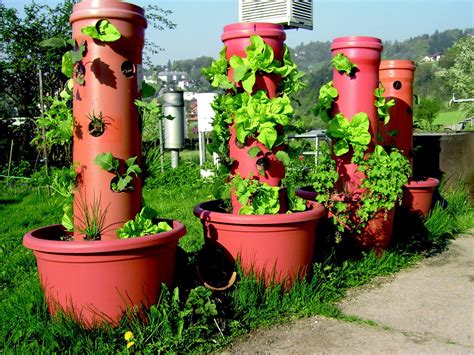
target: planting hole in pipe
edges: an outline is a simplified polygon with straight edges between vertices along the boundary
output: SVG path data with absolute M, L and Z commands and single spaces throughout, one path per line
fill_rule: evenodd
M 245 146 L 245 144 L 241 142 L 236 138 L 235 141 L 235 146 L 240 149 L 243 149 Z
M 269 169 L 270 167 L 270 162 L 268 158 L 266 157 L 262 157 L 257 160 L 256 164 L 258 168 L 265 171 Z
M 402 88 L 402 84 L 401 82 L 397 80 L 397 82 L 396 80 L 393 84 L 394 89 L 396 90 L 400 90 Z
M 124 76 L 128 78 L 130 78 L 134 76 L 135 74 L 135 67 L 133 63 L 129 61 L 124 61 L 121 66 L 121 71 Z
M 97 116 L 93 113 L 89 113 L 87 117 L 90 121 L 88 128 L 89 133 L 94 137 L 98 137 L 102 135 L 104 133 L 105 129 L 105 123 L 104 121 L 102 112 L 100 112 Z

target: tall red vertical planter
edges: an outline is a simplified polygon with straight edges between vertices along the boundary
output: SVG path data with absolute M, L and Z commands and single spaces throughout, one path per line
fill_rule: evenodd
M 197 205 L 193 213 L 201 220 L 206 244 L 223 249 L 227 257 L 232 261 L 240 261 L 244 274 L 255 274 L 268 283 L 279 282 L 288 287 L 297 279 L 303 276 L 311 266 L 317 222 L 326 212 L 321 204 L 312 204 L 306 211 L 300 212 L 263 215 L 238 215 L 240 206 L 234 194 L 231 198 L 233 207 L 232 213 L 226 213 L 221 201 L 209 201 Z M 231 177 L 240 174 L 244 179 L 252 175 L 256 179 L 271 186 L 278 186 L 285 175 L 285 170 L 282 162 L 275 158 L 275 152 L 285 148 L 281 145 L 269 150 L 254 138 L 248 137 L 244 145 L 236 142 L 234 126 L 230 126 L 229 155 L 234 161 L 230 173 Z M 234 55 L 246 57 L 245 49 L 251 44 L 249 36 L 258 35 L 273 49 L 275 59 L 283 61 L 285 33 L 281 25 L 265 23 L 238 23 L 223 27 L 222 40 L 227 49 L 227 61 Z M 278 85 L 281 80 L 280 76 L 260 72 L 252 91 L 265 90 L 270 99 L 276 97 Z M 263 156 L 267 161 L 268 166 L 263 176 L 258 172 L 257 163 Z M 254 159 L 248 155 L 249 148 L 257 146 L 263 151 Z M 286 192 L 281 190 L 280 207 L 286 200 Z M 233 72 L 229 70 L 229 79 L 233 81 Z M 283 207 L 279 212 L 286 212 Z
M 385 89 L 384 96 L 388 99 L 395 99 L 395 105 L 388 110 L 391 118 L 387 125 L 379 121 L 379 135 L 382 139 L 380 144 L 388 146 L 393 146 L 401 150 L 406 157 L 412 162 L 413 136 L 413 83 L 415 67 L 415 63 L 410 60 L 383 60 L 380 65 L 379 74 L 380 81 Z
M 382 139 L 381 145 L 393 146 L 401 150 L 405 156 L 409 159 L 412 164 L 413 150 L 413 84 L 415 67 L 415 63 L 410 60 L 383 60 L 380 65 L 379 77 L 385 89 L 384 96 L 395 100 L 395 105 L 390 108 L 390 120 L 388 124 L 384 126 L 383 122 L 379 122 L 379 135 Z M 402 203 L 403 207 L 413 214 L 424 216 L 428 214 L 431 208 L 433 193 L 436 188 L 439 184 L 439 180 L 432 178 L 426 178 L 414 177 L 409 183 L 404 186 L 404 193 Z
M 130 311 L 135 312 L 158 302 L 162 282 L 171 285 L 174 275 L 176 245 L 186 231 L 184 225 L 177 221 L 168 221 L 173 230 L 152 235 L 118 240 L 115 231 L 126 222 L 134 218 L 141 208 L 141 179 L 133 179 L 133 191 L 115 192 L 111 189 L 111 181 L 115 175 L 104 170 L 93 162 L 98 154 L 110 152 L 124 164 L 125 160 L 135 156 L 141 161 L 141 137 L 138 113 L 133 101 L 140 96 L 142 81 L 141 59 L 146 23 L 143 9 L 134 5 L 114 0 L 84 0 L 75 5 L 70 20 L 73 26 L 73 38 L 79 44 L 85 43 L 86 49 L 82 60 L 77 67 L 84 75 L 83 86 L 75 82 L 73 95 L 74 133 L 74 144 L 73 157 L 78 177 L 74 208 L 76 230 L 83 216 L 83 211 L 80 206 L 86 203 L 90 213 L 96 207 L 106 214 L 105 229 L 100 233 L 101 240 L 87 241 L 77 231 L 73 237 L 61 225 L 46 226 L 27 233 L 23 239 L 23 244 L 35 253 L 41 285 L 44 290 L 49 310 L 53 315 L 61 310 L 88 327 L 93 327 L 101 323 L 118 324 L 123 315 Z M 93 25 L 105 18 L 121 32 L 121 38 L 115 42 L 104 43 L 82 34 L 81 29 Z M 102 134 L 92 134 L 87 116 L 100 114 L 104 117 L 105 128 Z M 69 242 L 68 237 L 75 239 Z
M 93 162 L 98 154 L 109 152 L 123 163 L 127 159 L 136 155 L 141 162 L 141 138 L 138 111 L 134 105 L 134 100 L 140 96 L 142 77 L 142 53 L 146 23 L 143 9 L 134 5 L 114 0 L 102 0 L 98 1 L 86 0 L 75 5 L 70 19 L 73 31 L 72 37 L 79 44 L 86 41 L 86 50 L 83 60 L 85 85 L 75 83 L 74 88 L 73 109 L 75 124 L 74 132 L 73 157 L 78 174 L 78 187 L 75 196 L 75 223 L 82 218 L 82 212 L 78 207 L 81 199 L 91 203 L 100 197 L 103 208 L 107 208 L 106 223 L 107 229 L 103 234 L 103 240 L 115 239 L 115 230 L 122 226 L 124 222 L 134 218 L 141 208 L 141 178 L 134 178 L 133 191 L 117 192 L 112 191 L 110 184 L 115 175 L 104 170 Z M 83 34 L 81 28 L 95 25 L 100 19 L 107 19 L 123 34 L 118 41 L 105 44 Z M 90 122 L 87 115 L 102 113 L 106 124 L 104 133 L 96 138 L 90 134 L 88 128 Z M 123 67 L 132 68 L 132 73 L 123 74 Z
M 284 164 L 275 157 L 275 153 L 284 147 L 275 147 L 271 150 L 267 149 L 263 144 L 252 138 L 248 138 L 243 146 L 236 142 L 235 128 L 230 127 L 229 156 L 234 161 L 231 167 L 231 175 L 235 175 L 240 174 L 243 178 L 247 178 L 251 175 L 256 179 L 271 186 L 278 186 L 285 175 Z M 226 57 L 228 61 L 234 55 L 242 57 L 246 57 L 245 49 L 251 44 L 249 36 L 258 35 L 273 49 L 275 59 L 282 61 L 284 52 L 284 43 L 286 35 L 281 25 L 268 23 L 236 23 L 225 26 L 221 38 L 226 48 Z M 281 76 L 270 73 L 263 73 L 257 76 L 254 91 L 261 90 L 265 90 L 270 99 L 275 97 L 278 85 L 281 80 Z M 263 175 L 257 170 L 257 164 L 261 156 L 253 158 L 248 155 L 248 151 L 254 146 L 258 146 L 266 157 L 262 158 L 268 163 L 268 167 Z M 235 197 L 233 197 L 234 214 L 238 212 L 241 207 Z M 230 80 L 233 80 L 233 70 L 231 67 L 228 74 Z
M 372 142 L 369 147 L 371 150 L 376 142 L 378 122 L 378 116 L 374 103 L 375 97 L 373 93 L 378 86 L 379 80 L 378 76 L 381 53 L 383 47 L 380 39 L 372 37 L 360 36 L 348 36 L 334 39 L 331 45 L 332 56 L 342 53 L 349 58 L 352 63 L 358 65 L 353 75 L 349 76 L 345 73 L 339 73 L 335 68 L 333 71 L 333 85 L 337 89 L 339 94 L 334 103 L 334 114 L 341 113 L 350 120 L 356 114 L 360 112 L 366 112 L 370 121 L 370 126 L 369 131 L 372 137 Z M 335 157 L 338 171 L 340 178 L 340 183 L 344 184 L 349 193 L 355 192 L 360 184 L 361 176 L 356 173 L 357 166 L 351 163 L 352 154 L 348 153 L 340 157 Z

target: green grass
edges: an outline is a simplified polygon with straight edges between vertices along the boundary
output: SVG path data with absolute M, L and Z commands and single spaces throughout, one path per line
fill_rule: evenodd
M 414 221 L 413 230 L 397 230 L 398 244 L 378 258 L 372 253 L 359 254 L 348 252 L 344 245 L 334 245 L 322 225 L 318 236 L 322 241 L 316 262 L 308 277 L 284 293 L 279 286 L 268 288 L 253 278 L 240 275 L 235 286 L 226 292 L 212 293 L 201 288 L 191 292 L 199 284 L 194 273 L 194 260 L 203 243 L 200 221 L 192 215 L 192 209 L 197 203 L 210 199 L 212 187 L 199 180 L 198 168 L 190 162 L 184 162 L 180 168 L 150 179 L 144 190 L 144 197 L 147 204 L 157 209 L 161 216 L 181 220 L 187 227 L 189 234 L 179 242 L 183 251 L 177 264 L 178 289 L 163 292 L 160 302 L 149 311 L 147 324 L 136 318 L 124 319 L 117 328 L 84 329 L 67 318 L 52 319 L 48 314 L 39 284 L 33 253 L 22 246 L 22 236 L 31 229 L 59 222 L 62 214 L 61 201 L 48 196 L 45 189 L 18 186 L 14 188 L 0 187 L 0 258 L 0 351 L 6 353 L 118 353 L 128 353 L 123 335 L 130 329 L 135 335 L 135 344 L 130 350 L 145 352 L 206 352 L 218 350 L 240 335 L 256 328 L 316 314 L 354 321 L 337 309 L 337 303 L 345 294 L 347 289 L 369 283 L 377 276 L 387 275 L 412 265 L 424 257 L 443 250 L 456 234 L 473 226 L 473 207 L 467 191 L 460 184 L 456 189 L 443 192 L 449 207 L 436 207 L 426 222 Z M 217 314 L 211 312 L 215 305 Z
M 457 123 L 463 119 L 463 116 L 460 111 L 455 111 L 449 110 L 451 111 L 443 111 L 439 113 L 437 117 L 434 121 L 434 124 L 446 126 L 452 125 Z

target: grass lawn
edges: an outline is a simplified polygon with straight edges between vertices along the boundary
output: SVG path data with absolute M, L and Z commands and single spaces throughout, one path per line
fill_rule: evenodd
M 443 250 L 455 234 L 473 226 L 473 207 L 467 191 L 461 187 L 443 193 L 448 203 L 448 208 L 435 207 L 426 223 L 410 224 L 410 229 L 403 229 L 402 223 L 397 225 L 395 245 L 380 258 L 371 253 L 350 253 L 341 245 L 334 244 L 330 234 L 321 227 L 318 236 L 320 245 L 312 271 L 308 277 L 285 294 L 278 286 L 266 289 L 263 285 L 252 278 L 240 276 L 234 287 L 225 292 L 212 292 L 200 286 L 192 272 L 196 255 L 203 243 L 200 220 L 193 216 L 192 209 L 197 203 L 211 199 L 212 186 L 199 178 L 199 168 L 193 162 L 183 161 L 179 169 L 149 180 L 144 191 L 145 203 L 157 209 L 161 216 L 181 220 L 187 227 L 189 234 L 179 242 L 183 251 L 176 271 L 185 277 L 176 281 L 177 288 L 163 291 L 160 303 L 150 309 L 147 323 L 135 318 L 124 319 L 118 327 L 86 330 L 66 317 L 52 319 L 48 314 L 39 284 L 35 260 L 32 252 L 22 246 L 22 237 L 29 230 L 59 222 L 62 214 L 61 200 L 48 195 L 46 189 L 28 186 L 0 187 L 0 297 L 0 353 L 127 353 L 131 351 L 156 353 L 161 352 L 206 352 L 218 350 L 240 335 L 256 327 L 284 322 L 290 319 L 317 314 L 355 321 L 343 315 L 336 305 L 348 288 L 370 282 L 376 276 L 389 274 L 411 265 L 430 254 Z M 134 345 L 127 350 L 124 335 L 128 331 L 134 332 Z
M 442 113 L 441 111 L 436 119 L 435 118 L 434 124 L 446 126 L 447 125 L 452 125 L 457 123 L 464 118 L 460 111 L 442 111 Z

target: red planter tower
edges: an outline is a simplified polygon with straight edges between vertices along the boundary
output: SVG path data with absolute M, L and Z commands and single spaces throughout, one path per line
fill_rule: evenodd
M 100 240 L 85 241 L 82 234 L 75 232 L 73 241 L 67 241 L 62 238 L 67 235 L 62 225 L 47 226 L 27 233 L 23 240 L 24 245 L 33 251 L 36 257 L 41 285 L 44 290 L 50 312 L 54 314 L 61 309 L 88 328 L 105 322 L 116 326 L 124 314 L 131 310 L 136 311 L 157 303 L 163 282 L 170 285 L 173 280 L 176 248 L 178 241 L 186 232 L 184 225 L 176 220 L 171 222 L 172 230 L 152 235 L 118 240 L 115 231 L 127 221 L 134 219 L 141 208 L 141 179 L 134 177 L 132 181 L 133 189 L 115 193 L 110 185 L 116 174 L 105 171 L 93 162 L 100 153 L 110 153 L 120 161 L 120 169 L 125 169 L 125 160 L 136 156 L 138 164 L 141 159 L 141 144 L 140 121 L 134 100 L 140 97 L 142 81 L 142 52 L 146 22 L 143 8 L 116 0 L 84 0 L 75 5 L 70 20 L 73 27 L 73 37 L 77 44 L 86 46 L 83 58 L 76 66 L 75 72 L 84 76 L 84 83 L 75 82 L 73 91 L 74 137 L 73 157 L 78 178 L 74 204 L 74 228 L 80 228 L 86 209 L 92 215 L 97 208 L 105 217 L 105 230 L 100 231 Z M 83 27 L 96 26 L 102 20 L 107 20 L 120 31 L 121 36 L 116 42 L 104 42 L 82 34 Z M 92 116 L 103 117 L 104 129 L 99 133 L 90 126 Z
M 384 97 L 395 99 L 395 106 L 390 108 L 390 114 L 391 118 L 388 124 L 379 123 L 379 133 L 383 140 L 380 144 L 396 147 L 402 151 L 412 164 L 413 150 L 413 83 L 415 67 L 415 62 L 408 60 L 386 60 L 381 62 L 379 74 L 380 80 L 385 88 Z M 431 208 L 433 192 L 439 184 L 439 179 L 424 177 L 416 177 L 404 186 L 403 206 L 411 213 L 426 216 Z
M 359 36 L 350 36 L 346 37 L 337 38 L 332 42 L 331 49 L 333 57 L 341 52 L 357 67 L 350 76 L 345 73 L 341 73 L 334 69 L 333 72 L 333 85 L 337 89 L 339 94 L 334 103 L 334 114 L 341 113 L 350 121 L 355 114 L 361 112 L 366 112 L 370 121 L 369 131 L 372 137 L 372 141 L 369 147 L 369 152 L 376 142 L 378 122 L 378 118 L 377 111 L 374 105 L 374 90 L 378 87 L 379 81 L 378 73 L 381 55 L 383 47 L 380 39 L 371 37 Z M 360 184 L 360 174 L 356 173 L 357 166 L 351 163 L 352 154 L 350 152 L 342 156 L 335 157 L 340 178 L 340 182 L 347 190 L 350 193 L 356 192 Z
M 115 157 L 121 160 L 121 169 L 124 169 L 124 160 L 136 156 L 141 162 L 141 137 L 138 111 L 134 105 L 134 100 L 140 97 L 142 77 L 142 51 L 144 43 L 144 32 L 147 25 L 143 9 L 137 6 L 115 0 L 102 0 L 98 1 L 86 0 L 75 5 L 70 19 L 73 30 L 73 38 L 78 44 L 86 43 L 86 50 L 83 57 L 84 85 L 74 84 L 73 112 L 75 121 L 73 151 L 73 161 L 77 164 L 78 186 L 75 196 L 74 210 L 76 225 L 83 217 L 83 212 L 79 207 L 82 201 L 92 204 L 100 198 L 102 208 L 107 210 L 105 225 L 109 227 L 104 231 L 102 240 L 115 239 L 115 229 L 122 227 L 123 223 L 134 218 L 141 208 L 141 178 L 134 178 L 133 191 L 113 192 L 110 184 L 115 175 L 106 171 L 93 162 L 98 154 L 110 152 Z M 86 26 L 95 26 L 100 19 L 108 19 L 123 34 L 119 40 L 105 44 L 81 33 L 81 29 Z M 104 134 L 96 137 L 90 134 L 88 127 L 91 121 L 87 118 L 92 114 L 102 114 L 105 124 Z M 79 239 L 83 236 L 77 234 L 75 238 Z
M 244 178 L 248 178 L 251 175 L 256 179 L 271 186 L 279 186 L 281 181 L 285 175 L 283 163 L 274 156 L 276 152 L 283 149 L 283 146 L 274 147 L 272 150 L 267 149 L 264 145 L 253 138 L 248 137 L 243 146 L 237 142 L 235 127 L 230 127 L 229 156 L 234 161 L 231 167 L 231 176 L 239 174 Z M 234 55 L 246 58 L 246 48 L 251 44 L 249 36 L 258 35 L 273 49 L 275 59 L 282 61 L 284 52 L 284 43 L 286 35 L 281 25 L 266 23 L 237 23 L 225 26 L 221 38 L 226 48 L 226 57 L 228 61 Z M 275 98 L 277 91 L 277 87 L 281 80 L 281 76 L 270 73 L 258 73 L 254 88 L 254 92 L 258 90 L 265 90 L 270 99 Z M 258 146 L 262 152 L 259 156 L 252 158 L 248 153 L 251 148 Z M 233 211 L 237 214 L 241 206 L 233 195 L 232 201 L 233 207 Z M 257 166 L 259 162 L 267 165 L 264 174 L 259 173 Z M 228 74 L 230 80 L 233 81 L 233 70 L 231 67 Z M 286 198 L 282 197 L 280 203 L 284 205 Z M 286 213 L 286 208 L 281 211 Z M 237 83 L 238 88 L 241 83 Z
M 240 206 L 234 194 L 232 197 L 233 213 L 226 213 L 218 201 L 205 202 L 195 206 L 194 215 L 201 219 L 206 243 L 215 248 L 223 249 L 230 261 L 240 260 L 243 271 L 247 274 L 255 274 L 269 283 L 282 282 L 286 286 L 291 285 L 295 279 L 302 277 L 311 265 L 314 245 L 317 222 L 325 213 L 325 209 L 320 205 L 314 203 L 307 211 L 266 215 L 238 215 Z M 275 153 L 285 147 L 281 145 L 270 150 L 253 138 L 247 138 L 245 144 L 238 143 L 235 136 L 235 128 L 230 125 L 229 155 L 234 161 L 230 173 L 231 177 L 240 174 L 244 179 L 252 175 L 256 179 L 271 186 L 280 186 L 281 179 L 286 175 L 283 163 L 276 158 Z M 245 57 L 247 47 L 251 44 L 249 36 L 258 35 L 273 49 L 275 59 L 283 61 L 285 33 L 281 25 L 266 23 L 238 23 L 223 27 L 222 40 L 227 49 L 227 61 L 234 55 Z M 270 99 L 275 98 L 281 77 L 273 74 L 257 73 L 256 83 L 253 88 L 253 94 L 258 90 L 265 90 Z M 262 152 L 254 158 L 249 157 L 248 150 L 257 145 Z M 257 166 L 262 158 L 266 159 L 263 177 Z M 281 191 L 280 206 L 286 201 L 286 193 Z M 233 81 L 232 67 L 228 78 Z M 279 212 L 285 212 L 286 208 L 281 208 Z M 241 91 L 240 83 L 236 85 Z

